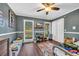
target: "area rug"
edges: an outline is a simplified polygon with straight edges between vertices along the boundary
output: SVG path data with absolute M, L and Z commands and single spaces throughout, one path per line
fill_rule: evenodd
M 54 44 L 53 44 L 48 41 L 44 42 L 42 42 L 37 44 L 39 48 L 43 53 L 43 55 L 48 56 L 53 56 L 53 48 Z

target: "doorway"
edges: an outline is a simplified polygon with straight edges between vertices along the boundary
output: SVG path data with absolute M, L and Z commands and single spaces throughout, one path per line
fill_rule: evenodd
M 34 40 L 34 21 L 30 20 L 24 20 L 24 42 L 33 42 Z

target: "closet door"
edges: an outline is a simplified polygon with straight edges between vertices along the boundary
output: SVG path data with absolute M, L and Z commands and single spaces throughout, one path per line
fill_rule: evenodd
M 33 41 L 34 37 L 34 21 L 30 20 L 24 20 L 24 42 L 29 42 Z
M 65 42 L 64 41 L 64 18 L 62 18 L 58 20 L 52 22 L 52 28 L 53 40 L 57 41 L 61 43 Z
M 57 39 L 57 29 L 56 25 L 57 27 L 57 23 L 58 22 L 54 21 L 52 23 L 52 33 L 53 37 L 52 35 L 53 39 L 54 40 L 56 41 Z
M 64 18 L 60 18 L 62 19 L 57 20 L 57 36 L 59 37 L 57 37 L 59 42 L 62 43 L 64 43 Z

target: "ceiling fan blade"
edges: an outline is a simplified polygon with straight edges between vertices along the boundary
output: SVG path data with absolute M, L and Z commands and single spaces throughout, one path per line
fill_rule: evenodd
M 51 7 L 52 10 L 59 10 L 61 8 L 55 7 Z
M 46 12 L 46 15 L 48 15 L 48 12 Z
M 56 3 L 41 3 L 46 7 L 48 7 L 53 5 L 54 4 Z
M 46 8 L 41 9 L 37 10 L 37 12 L 44 10 Z

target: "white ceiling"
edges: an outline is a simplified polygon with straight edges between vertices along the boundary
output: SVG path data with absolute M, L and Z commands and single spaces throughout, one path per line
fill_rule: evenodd
M 12 8 L 16 15 L 26 16 L 31 17 L 43 19 L 50 20 L 55 19 L 61 16 L 71 12 L 77 9 L 79 9 L 79 3 L 57 3 L 56 6 L 57 6 L 61 9 L 58 11 L 54 11 L 50 12 L 47 16 L 45 13 L 45 11 L 37 12 L 36 11 L 44 6 L 40 3 L 9 3 L 8 5 Z

